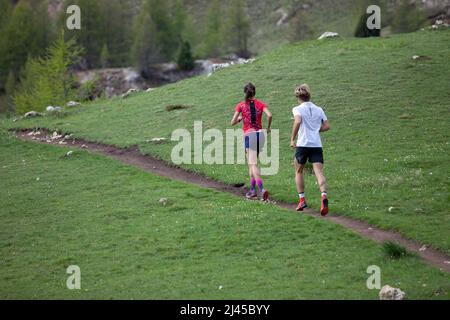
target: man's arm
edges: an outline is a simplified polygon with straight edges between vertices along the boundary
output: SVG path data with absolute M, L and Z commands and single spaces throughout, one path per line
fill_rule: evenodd
M 319 132 L 325 132 L 330 130 L 329 122 L 328 121 L 324 121 L 322 124 L 321 128 Z
M 268 123 L 267 126 L 267 133 L 270 133 L 271 132 L 271 128 L 272 118 L 273 120 L 272 114 L 269 110 L 269 109 L 265 108 L 267 109 L 264 109 L 264 113 L 266 114 Z
M 300 115 L 296 115 L 294 121 L 291 138 L 291 147 L 294 148 L 296 147 L 296 141 L 302 120 Z

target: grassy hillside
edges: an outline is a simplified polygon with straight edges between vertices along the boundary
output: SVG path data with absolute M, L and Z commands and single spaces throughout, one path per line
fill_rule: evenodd
M 312 88 L 314 101 L 325 108 L 333 130 L 323 135 L 329 191 L 333 212 L 364 220 L 381 227 L 397 230 L 408 237 L 436 247 L 450 253 L 450 216 L 447 206 L 449 199 L 449 156 L 450 84 L 447 77 L 450 73 L 449 52 L 450 31 L 426 31 L 378 39 L 354 39 L 307 42 L 283 47 L 263 56 L 251 65 L 233 67 L 219 72 L 210 77 L 199 77 L 161 88 L 149 93 L 142 93 L 125 100 L 98 101 L 64 118 L 46 118 L 4 124 L 9 127 L 44 127 L 61 130 L 89 140 L 113 144 L 122 147 L 138 145 L 142 152 L 156 155 L 169 161 L 173 143 L 155 145 L 145 141 L 154 137 L 170 138 L 173 130 L 179 128 L 192 129 L 195 120 L 203 120 L 205 128 L 228 128 L 234 105 L 242 99 L 242 86 L 250 80 L 257 85 L 258 97 L 267 102 L 274 115 L 274 128 L 281 130 L 280 173 L 265 180 L 274 198 L 293 202 L 297 200 L 293 179 L 292 161 L 293 155 L 289 147 L 291 124 L 291 109 L 296 103 L 292 93 L 296 84 L 307 82 Z M 245 167 L 241 166 L 206 166 L 187 166 L 227 183 L 243 182 L 247 180 Z M 318 209 L 318 195 L 313 177 L 309 175 L 306 182 L 311 205 Z M 168 112 L 165 107 L 174 104 L 192 106 L 187 109 Z M 412 59 L 413 55 L 425 55 L 432 59 L 417 61 Z
M 57 147 L 20 142 L 0 129 L 0 298 L 5 299 L 378 299 L 378 290 L 366 289 L 367 267 L 376 264 L 382 269 L 382 283 L 401 287 L 411 299 L 449 299 L 450 280 L 447 274 L 426 265 L 414 256 L 393 260 L 386 257 L 378 244 L 364 239 L 336 225 L 260 203 L 251 203 L 237 197 L 154 176 L 104 157 L 77 150 L 71 158 L 61 159 L 67 150 Z M 77 264 L 81 270 L 81 290 L 70 291 L 66 287 L 66 267 Z M 163 197 L 169 198 L 165 207 L 158 200 Z

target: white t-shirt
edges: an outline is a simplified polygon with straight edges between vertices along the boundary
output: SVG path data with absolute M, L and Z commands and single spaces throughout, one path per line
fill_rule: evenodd
M 292 109 L 294 117 L 297 116 L 301 116 L 302 120 L 299 130 L 298 134 L 297 147 L 302 147 L 321 148 L 322 144 L 320 136 L 320 130 L 323 122 L 328 120 L 322 108 L 318 107 L 314 103 L 310 102 L 306 102 Z

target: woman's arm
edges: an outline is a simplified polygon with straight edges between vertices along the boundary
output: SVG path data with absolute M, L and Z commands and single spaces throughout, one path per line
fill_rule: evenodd
M 300 115 L 298 115 L 296 116 L 295 117 L 292 131 L 291 140 L 291 147 L 294 148 L 295 148 L 297 144 L 296 141 L 302 120 Z
M 267 133 L 270 133 L 271 132 L 271 128 L 272 120 L 273 119 L 272 114 L 267 107 L 264 111 L 265 115 L 266 114 L 268 122 L 267 127 Z
M 239 112 L 235 112 L 231 121 L 231 125 L 234 126 L 242 121 L 242 117 L 241 117 Z

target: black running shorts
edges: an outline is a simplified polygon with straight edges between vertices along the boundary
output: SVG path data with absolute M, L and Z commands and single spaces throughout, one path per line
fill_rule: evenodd
M 307 163 L 308 159 L 310 163 L 324 163 L 323 153 L 323 149 L 321 148 L 319 148 L 297 147 L 296 150 L 295 157 L 298 163 L 304 165 Z

